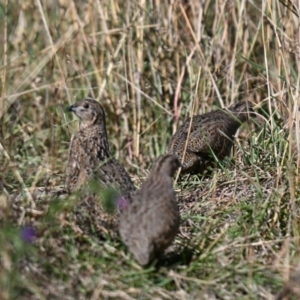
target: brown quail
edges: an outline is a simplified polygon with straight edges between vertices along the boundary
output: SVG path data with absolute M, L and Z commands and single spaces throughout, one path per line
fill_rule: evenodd
M 192 118 L 191 128 L 189 132 L 191 118 L 185 120 L 172 137 L 167 149 L 167 153 L 176 155 L 182 164 L 182 173 L 202 173 L 210 162 L 214 161 L 214 155 L 217 159 L 221 160 L 228 156 L 232 147 L 234 135 L 242 123 L 248 120 L 250 114 L 253 113 L 253 109 L 251 105 L 248 101 L 241 101 L 234 104 L 227 109 L 215 110 L 201 115 L 197 115 Z M 187 142 L 186 153 L 182 162 L 186 141 Z
M 173 155 L 165 155 L 158 158 L 151 170 L 149 176 L 143 184 L 141 188 L 133 198 L 131 203 L 125 208 L 120 216 L 119 232 L 124 243 L 128 249 L 140 265 L 145 266 L 149 264 L 171 244 L 178 231 L 180 222 L 180 217 L 172 182 L 172 177 L 180 165 L 178 159 Z
M 93 99 L 87 98 L 70 106 L 68 110 L 74 112 L 80 119 L 79 131 L 74 136 L 71 141 L 69 149 L 69 156 L 66 171 L 66 175 L 65 186 L 67 191 L 71 193 L 89 185 L 89 187 L 94 186 L 94 191 L 83 192 L 80 203 L 77 207 L 77 220 L 82 224 L 86 220 L 90 227 L 97 224 L 101 227 L 102 222 L 106 223 L 105 219 L 109 219 L 115 227 L 117 221 L 115 216 L 111 217 L 106 213 L 102 206 L 98 194 L 94 193 L 96 184 L 98 189 L 112 188 L 118 191 L 120 197 L 126 201 L 130 202 L 131 195 L 136 190 L 129 175 L 120 163 L 111 156 L 107 136 L 104 110 L 100 104 Z

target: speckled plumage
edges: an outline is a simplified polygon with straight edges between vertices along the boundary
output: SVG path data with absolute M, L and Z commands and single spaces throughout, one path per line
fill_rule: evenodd
M 177 158 L 173 155 L 165 155 L 158 158 L 154 164 L 148 177 L 140 189 L 133 198 L 132 202 L 128 206 L 121 214 L 120 219 L 119 231 L 123 241 L 139 264 L 144 266 L 150 263 L 170 245 L 178 231 L 180 222 L 180 217 L 172 182 L 172 177 L 180 164 Z
M 107 137 L 104 110 L 98 102 L 92 99 L 88 98 L 77 102 L 68 109 L 74 112 L 80 119 L 79 131 L 72 138 L 69 149 L 69 155 L 66 173 L 66 189 L 71 192 L 77 189 L 91 179 L 97 177 L 104 186 L 120 188 L 122 192 L 131 191 L 135 189 L 130 177 L 121 164 L 111 156 Z
M 79 131 L 74 136 L 71 141 L 69 149 L 69 156 L 66 171 L 66 175 L 65 186 L 67 191 L 71 193 L 81 189 L 82 187 L 86 187 L 91 183 L 97 183 L 98 189 L 112 188 L 119 192 L 119 195 L 130 201 L 132 193 L 136 190 L 129 175 L 120 163 L 111 156 L 107 136 L 104 110 L 98 102 L 90 98 L 86 98 L 69 107 L 69 111 L 74 112 L 80 119 Z M 115 217 L 109 216 L 101 206 L 98 194 L 88 188 L 82 195 L 81 206 L 79 202 L 77 216 L 80 216 L 80 208 L 84 209 L 85 215 L 95 214 L 100 223 L 102 219 L 109 219 L 115 226 L 117 221 Z
M 188 135 L 190 124 L 190 118 L 184 121 L 172 137 L 167 148 L 167 153 L 176 155 L 182 164 L 182 173 L 202 173 L 208 164 L 214 160 L 212 152 L 220 161 L 229 155 L 233 144 L 233 137 L 242 123 L 246 121 L 253 110 L 251 104 L 247 101 L 241 101 L 226 109 L 215 110 L 201 115 L 193 116 L 189 137 Z M 183 163 L 182 159 L 187 139 L 188 136 L 188 142 Z

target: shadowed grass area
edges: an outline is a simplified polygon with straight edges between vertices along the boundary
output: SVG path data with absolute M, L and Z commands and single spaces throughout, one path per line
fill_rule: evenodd
M 0 126 L 0 299 L 261 299 L 272 299 L 292 276 L 299 266 L 299 155 L 300 147 L 299 116 L 299 69 L 298 6 L 287 1 L 153 1 L 80 1 L 76 0 L 34 1 L 6 1 L 0 4 Z M 77 129 L 78 119 L 65 111 L 67 107 L 87 95 L 101 101 L 106 113 L 108 135 L 112 152 L 129 172 L 137 188 L 144 181 L 153 161 L 164 152 L 172 134 L 187 117 L 225 106 L 247 97 L 254 103 L 257 116 L 239 129 L 232 155 L 201 176 L 182 176 L 175 185 L 182 218 L 180 231 L 173 244 L 157 262 L 145 269 L 138 266 L 119 239 L 105 231 L 101 237 L 92 225 L 88 235 L 73 221 L 72 214 L 78 200 L 78 194 L 62 200 L 59 195 L 52 197 L 64 183 L 64 175 L 70 138 Z M 295 293 L 289 299 L 298 299 L 297 280 L 292 280 L 286 291 Z

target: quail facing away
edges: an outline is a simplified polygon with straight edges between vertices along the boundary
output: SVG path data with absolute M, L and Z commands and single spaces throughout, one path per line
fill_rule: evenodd
M 148 177 L 139 190 L 133 198 L 131 203 L 126 207 L 120 216 L 119 232 L 124 243 L 128 249 L 140 265 L 145 266 L 149 264 L 171 244 L 178 231 L 180 222 L 180 217 L 172 182 L 172 177 L 180 165 L 178 159 L 173 155 L 164 155 L 159 157 L 153 166 Z
M 212 152 L 220 161 L 229 155 L 233 144 L 233 137 L 240 125 L 248 119 L 254 112 L 251 104 L 247 101 L 241 101 L 234 104 L 227 109 L 215 110 L 201 115 L 197 115 L 192 118 L 191 128 L 189 132 L 191 118 L 185 120 L 172 137 L 167 148 L 167 153 L 176 155 L 182 164 L 182 173 L 202 173 L 208 164 L 214 160 Z M 187 145 L 184 161 L 182 162 L 186 141 Z
M 68 161 L 66 171 L 65 189 L 71 193 L 92 182 L 97 182 L 100 188 L 111 188 L 116 189 L 123 198 L 130 202 L 131 195 L 135 190 L 134 185 L 129 175 L 120 163 L 111 156 L 107 136 L 104 110 L 98 102 L 90 98 L 86 98 L 69 107 L 68 110 L 74 112 L 80 119 L 79 131 L 73 137 L 70 144 Z M 93 193 L 89 192 L 83 198 L 82 204 L 86 211 L 86 215 L 95 213 L 99 214 L 99 201 Z

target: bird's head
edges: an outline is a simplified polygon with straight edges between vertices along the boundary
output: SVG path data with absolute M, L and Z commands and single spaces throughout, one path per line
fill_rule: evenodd
M 95 100 L 91 98 L 86 98 L 84 99 L 79 101 L 72 105 L 73 106 L 68 107 L 68 111 L 74 112 L 80 119 L 80 128 L 86 128 L 92 125 L 97 124 L 104 124 L 105 126 L 105 116 L 104 111 L 101 105 Z
M 256 115 L 253 108 L 253 104 L 249 101 L 247 100 L 243 100 L 235 103 L 227 109 L 234 115 L 234 116 L 242 122 L 244 122 L 251 118 L 255 117 Z
M 175 155 L 167 154 L 168 155 L 163 155 L 161 156 L 155 161 L 151 170 L 151 172 L 155 174 L 159 173 L 172 177 L 180 166 L 181 165 L 178 159 Z

